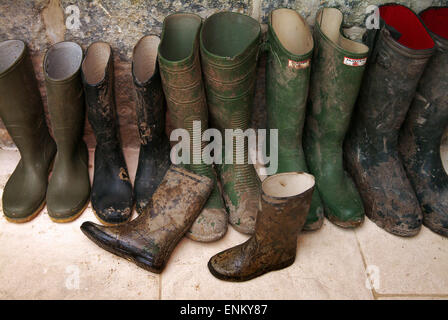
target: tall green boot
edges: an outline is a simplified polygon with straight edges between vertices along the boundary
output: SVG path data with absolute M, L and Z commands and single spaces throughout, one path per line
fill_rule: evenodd
M 201 67 L 199 57 L 199 45 L 198 36 L 202 21 L 200 17 L 194 14 L 182 13 L 176 13 L 165 18 L 161 40 L 158 53 L 158 58 L 163 88 L 166 97 L 171 123 L 174 128 L 182 128 L 188 130 L 190 137 L 190 150 L 193 151 L 193 121 L 200 121 L 202 131 L 208 128 L 208 116 L 207 107 L 201 73 Z M 222 198 L 217 186 L 216 174 L 212 165 L 204 164 L 202 160 L 200 164 L 193 164 L 193 160 L 190 156 L 190 164 L 185 166 L 190 170 L 198 174 L 206 176 L 212 179 L 214 183 L 214 188 L 204 208 L 186 235 L 190 239 L 203 242 L 215 241 L 223 237 L 227 230 L 227 217 Z
M 254 94 L 257 62 L 260 38 L 260 25 L 256 20 L 241 14 L 229 12 L 219 12 L 211 16 L 205 21 L 201 31 L 201 54 L 209 108 L 213 127 L 218 128 L 223 134 L 225 129 L 240 129 L 244 131 L 249 128 L 249 123 Z M 230 212 L 230 223 L 240 232 L 250 234 L 254 232 L 256 217 L 259 210 L 260 182 L 252 164 L 248 164 L 248 148 L 247 139 L 245 139 L 243 164 L 236 164 L 236 144 L 232 140 L 233 154 L 233 164 L 223 163 L 220 169 L 220 175 L 223 186 L 224 199 Z
M 302 147 L 302 131 L 304 125 L 310 75 L 311 60 L 313 49 L 313 38 L 308 26 L 304 19 L 294 10 L 281 8 L 273 11 L 269 14 L 267 46 L 268 56 L 266 71 L 266 91 L 268 122 L 268 129 L 278 129 L 278 173 L 289 172 L 308 172 L 305 158 Z M 315 230 L 320 228 L 323 222 L 323 208 L 318 191 L 313 196 L 304 230 Z
M 318 12 L 314 29 L 315 46 L 311 79 L 309 107 L 306 123 L 304 140 L 305 154 L 310 171 L 315 176 L 318 190 L 324 204 L 325 216 L 335 224 L 342 227 L 356 227 L 364 221 L 364 212 L 362 200 L 353 182 L 343 168 L 343 155 L 342 151 L 343 143 L 349 124 L 353 108 L 359 91 L 368 53 L 368 47 L 343 37 L 340 31 L 343 15 L 337 8 L 323 8 Z
M 30 221 L 38 214 L 45 204 L 45 198 L 50 167 L 56 152 L 56 146 L 48 131 L 43 110 L 42 102 L 32 66 L 25 43 L 19 40 L 8 40 L 0 43 L 0 116 L 9 133 L 20 152 L 21 158 L 17 166 L 5 186 L 2 199 L 3 205 L 3 213 L 8 221 L 18 223 Z
M 84 210 L 88 203 L 90 194 L 90 183 L 88 169 L 88 150 L 82 138 L 85 120 L 85 105 L 80 70 L 83 54 L 82 49 L 78 44 L 71 42 L 59 42 L 49 48 L 44 59 L 44 72 L 48 106 L 51 124 L 57 148 L 53 172 L 48 185 L 47 196 L 47 207 L 50 218 L 55 222 L 69 222 L 77 218 Z

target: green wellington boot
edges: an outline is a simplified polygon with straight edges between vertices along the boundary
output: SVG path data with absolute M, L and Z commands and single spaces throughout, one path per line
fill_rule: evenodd
M 313 49 L 313 38 L 307 23 L 296 11 L 289 9 L 278 9 L 271 12 L 269 16 L 267 45 L 268 55 L 266 70 L 266 91 L 268 122 L 268 129 L 278 129 L 278 173 L 300 171 L 307 172 L 308 170 L 302 146 L 302 131 L 304 125 L 310 75 L 311 60 Z M 320 228 L 323 222 L 323 208 L 318 191 L 314 192 L 310 210 L 303 230 L 315 230 Z
M 165 17 L 161 41 L 158 52 L 158 58 L 163 88 L 166 97 L 171 123 L 174 128 L 182 128 L 188 130 L 190 137 L 190 150 L 193 151 L 193 121 L 200 121 L 202 131 L 208 128 L 208 116 L 207 107 L 201 73 L 201 67 L 199 57 L 199 45 L 198 36 L 202 21 L 200 17 L 194 14 L 178 13 Z M 204 208 L 186 236 L 194 241 L 208 242 L 217 240 L 223 237 L 227 230 L 227 214 L 224 208 L 222 197 L 217 186 L 216 174 L 212 165 L 207 165 L 202 162 L 198 164 L 193 164 L 193 160 L 190 156 L 191 164 L 185 165 L 187 169 L 210 178 L 214 181 L 214 188 Z
M 82 138 L 85 120 L 85 111 L 84 98 L 80 72 L 83 55 L 82 49 L 78 44 L 71 42 L 59 42 L 49 48 L 44 59 L 44 72 L 48 106 L 51 124 L 57 148 L 53 172 L 48 185 L 47 196 L 47 207 L 50 218 L 55 222 L 69 222 L 74 220 L 83 212 L 89 201 L 90 185 L 88 170 L 88 150 Z
M 339 226 L 348 228 L 358 226 L 363 222 L 364 216 L 363 204 L 359 194 L 353 182 L 343 168 L 343 141 L 349 125 L 352 112 L 358 93 L 362 78 L 368 53 L 368 47 L 364 45 L 345 38 L 340 31 L 343 15 L 337 8 L 323 8 L 318 12 L 314 29 L 315 48 L 312 69 L 309 106 L 305 130 L 304 149 L 309 169 L 315 177 L 318 191 L 323 201 L 325 214 L 330 221 Z
M 250 115 L 254 96 L 257 60 L 260 41 L 260 26 L 258 22 L 250 17 L 241 14 L 229 12 L 219 12 L 211 16 L 205 21 L 201 30 L 201 58 L 212 125 L 220 130 L 224 134 L 224 129 L 240 129 L 244 131 L 249 128 Z M 237 164 L 236 144 L 233 138 L 233 164 L 223 163 L 220 167 L 220 174 L 225 201 L 230 213 L 230 222 L 235 229 L 243 233 L 250 234 L 254 232 L 256 217 L 259 210 L 260 182 L 253 165 L 248 163 L 248 146 L 246 138 L 244 145 L 244 163 Z
M 423 224 L 433 231 L 448 238 L 448 176 L 443 167 L 440 151 L 440 145 L 444 131 L 448 124 L 448 7 L 431 7 L 419 14 L 436 43 L 436 50 L 426 66 L 418 85 L 416 94 L 408 112 L 399 137 L 399 151 L 408 177 L 418 198 L 423 215 Z
M 7 40 L 0 43 L 0 116 L 8 132 L 19 150 L 21 158 L 17 166 L 5 186 L 2 199 L 3 205 L 3 212 L 7 220 L 11 222 L 21 223 L 29 221 L 35 217 L 44 206 L 49 172 L 56 150 L 56 146 L 48 131 L 45 119 L 42 103 L 30 57 L 29 57 L 25 43 L 19 40 Z

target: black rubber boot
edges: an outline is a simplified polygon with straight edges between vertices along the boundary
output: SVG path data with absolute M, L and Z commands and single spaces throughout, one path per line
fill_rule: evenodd
M 427 62 L 434 50 L 434 43 L 418 16 L 406 6 L 392 4 L 379 7 L 383 26 L 374 36 L 371 32 L 377 32 L 373 29 L 369 30 L 368 39 L 372 40 L 373 51 L 360 93 L 351 129 L 345 142 L 345 158 L 348 169 L 355 180 L 364 203 L 366 215 L 380 227 L 393 234 L 401 236 L 412 236 L 418 233 L 421 227 L 422 215 L 415 193 L 407 177 L 398 153 L 398 137 L 400 128 L 404 121 L 419 81 Z
M 120 142 L 119 131 L 114 92 L 114 73 L 112 49 L 108 43 L 102 42 L 95 42 L 88 47 L 86 55 L 82 65 L 82 77 L 86 99 L 88 119 L 93 129 L 97 142 L 95 150 L 94 175 L 91 197 L 91 201 L 94 212 L 97 217 L 103 224 L 112 225 L 123 223 L 131 218 L 133 202 L 132 195 L 132 187 Z
M 138 164 L 134 186 L 134 191 L 136 202 L 136 210 L 139 215 L 148 207 L 153 194 L 161 182 L 171 164 L 170 157 L 170 145 L 165 132 L 165 119 L 166 107 L 157 60 L 157 51 L 160 40 L 157 36 L 150 35 L 142 37 L 134 48 L 132 66 L 132 72 L 134 85 L 136 93 L 136 110 L 140 139 L 141 143 Z
M 436 42 L 436 51 L 429 61 L 421 78 L 416 93 L 400 135 L 399 148 L 407 174 L 416 193 L 423 215 L 423 224 L 435 232 L 448 237 L 448 176 L 443 167 L 440 152 L 440 145 L 443 133 L 448 124 L 448 7 L 443 8 L 430 8 L 419 14 Z

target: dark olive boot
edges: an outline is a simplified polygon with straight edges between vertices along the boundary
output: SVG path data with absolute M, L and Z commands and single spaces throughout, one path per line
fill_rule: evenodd
M 383 26 L 380 30 L 370 29 L 366 39 L 373 39 L 369 64 L 360 93 L 351 128 L 345 143 L 345 157 L 348 169 L 355 180 L 362 197 L 367 216 L 379 226 L 392 234 L 403 236 L 413 236 L 420 231 L 422 220 L 422 214 L 414 191 L 404 169 L 398 153 L 398 135 L 407 113 L 416 89 L 418 82 L 433 51 L 434 43 L 419 18 L 409 8 L 399 5 L 384 5 L 379 8 Z
M 112 50 L 109 44 L 104 42 L 95 42 L 88 47 L 81 71 L 86 101 L 88 119 L 96 138 L 94 169 L 94 174 L 91 198 L 92 207 L 95 214 L 102 223 L 108 225 L 116 225 L 127 221 L 131 218 L 133 203 L 132 187 L 121 146 L 114 91 L 114 71 Z
M 201 72 L 201 67 L 199 53 L 199 32 L 202 22 L 200 17 L 194 14 L 184 13 L 177 13 L 165 18 L 163 28 L 162 38 L 159 48 L 158 57 L 163 87 L 169 111 L 171 124 L 175 128 L 187 129 L 190 136 L 190 164 L 184 166 L 197 174 L 208 176 L 216 184 L 203 210 L 187 234 L 188 238 L 196 241 L 207 242 L 218 240 L 224 236 L 227 230 L 227 216 L 222 198 L 216 182 L 216 174 L 212 165 L 204 163 L 202 158 L 196 165 L 193 160 L 202 153 L 204 144 L 196 151 L 193 144 L 194 139 L 193 132 L 193 121 L 200 121 L 201 133 L 208 128 L 208 112 Z
M 336 225 L 347 228 L 357 227 L 364 221 L 364 212 L 361 198 L 352 180 L 344 170 L 343 163 L 343 143 L 350 121 L 352 112 L 358 93 L 364 70 L 368 52 L 368 46 L 349 40 L 342 35 L 340 29 L 344 15 L 337 9 L 333 8 L 323 8 L 317 13 L 314 34 L 315 45 L 311 79 L 309 103 L 304 136 L 304 150 L 310 172 L 315 176 L 317 188 L 323 202 L 326 217 Z
M 257 62 L 260 38 L 260 24 L 251 17 L 237 13 L 227 12 L 220 12 L 210 16 L 205 22 L 201 30 L 201 59 L 212 126 L 218 128 L 225 138 L 225 129 L 240 130 L 244 131 L 249 128 L 249 124 L 254 95 Z M 223 157 L 223 163 L 220 167 L 220 176 L 223 187 L 223 195 L 230 214 L 229 220 L 235 229 L 243 233 L 250 234 L 254 232 L 256 217 L 259 210 L 260 182 L 253 165 L 248 163 L 248 145 L 247 138 L 244 138 L 244 145 L 242 159 L 242 163 L 237 163 L 236 141 L 243 135 L 236 133 L 232 141 L 233 156 L 232 163 L 227 163 Z
M 3 192 L 3 213 L 8 221 L 19 223 L 30 221 L 38 214 L 45 204 L 45 198 L 49 171 L 56 152 L 56 146 L 48 131 L 45 119 L 42 102 L 30 57 L 29 57 L 25 43 L 19 40 L 7 40 L 0 43 L 0 116 L 8 132 L 19 150 L 21 158 L 17 166 L 7 182 Z
M 71 42 L 60 42 L 51 46 L 46 53 L 44 60 L 44 72 L 48 106 L 53 134 L 57 147 L 57 151 L 52 175 L 49 182 L 46 196 L 48 213 L 53 222 L 70 222 L 77 218 L 84 210 L 88 204 L 90 192 L 90 185 L 88 169 L 88 150 L 82 138 L 85 119 L 85 104 L 80 71 L 83 55 L 82 49 L 78 44 Z
M 85 235 L 103 249 L 131 261 L 140 267 L 155 273 L 161 273 L 176 245 L 191 226 L 200 213 L 203 206 L 206 202 L 213 187 L 213 181 L 205 176 L 200 176 L 180 167 L 173 166 L 169 169 L 153 196 L 150 205 L 135 219 L 128 223 L 119 226 L 111 227 L 103 226 L 88 222 L 82 224 L 81 229 Z
M 289 9 L 278 9 L 271 12 L 269 16 L 267 45 L 268 55 L 266 70 L 266 91 L 268 122 L 268 129 L 278 129 L 278 173 L 298 171 L 308 172 L 302 145 L 302 132 L 304 124 L 311 66 L 311 60 L 313 49 L 313 40 L 312 35 L 306 22 L 296 11 Z M 303 230 L 315 230 L 321 227 L 324 215 L 321 200 L 318 192 L 314 192 L 310 210 Z
M 315 183 L 313 175 L 301 172 L 287 172 L 273 175 L 265 179 L 262 184 L 261 209 L 256 220 L 255 234 L 244 243 L 219 253 L 211 258 L 208 264 L 209 269 L 214 276 L 221 280 L 234 281 L 244 281 L 252 279 L 265 273 L 287 267 L 294 263 L 297 249 L 297 238 L 305 223 L 309 210 Z
M 399 149 L 407 175 L 416 193 L 423 215 L 423 224 L 435 232 L 448 237 L 448 176 L 443 167 L 440 151 L 440 145 L 443 133 L 448 124 L 448 7 L 443 8 L 430 8 L 419 14 L 426 25 L 436 43 L 436 50 L 430 59 L 420 80 L 418 87 L 400 134 L 399 141 Z
M 134 87 L 136 92 L 136 110 L 140 141 L 141 142 L 137 170 L 134 185 L 134 194 L 136 202 L 136 211 L 140 214 L 147 208 L 154 193 L 171 164 L 170 157 L 170 144 L 165 132 L 165 117 L 166 109 L 157 60 L 157 51 L 160 40 L 157 36 L 143 36 L 133 49 L 132 71 Z

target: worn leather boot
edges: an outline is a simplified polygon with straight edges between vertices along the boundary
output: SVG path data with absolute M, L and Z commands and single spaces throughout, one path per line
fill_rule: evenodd
M 305 118 L 306 104 L 308 93 L 313 45 L 312 35 L 306 22 L 296 11 L 289 9 L 278 9 L 270 12 L 268 24 L 267 42 L 268 58 L 266 68 L 266 94 L 268 129 L 278 129 L 278 173 L 298 171 L 308 172 L 308 170 L 302 146 L 302 134 Z M 322 226 L 324 214 L 319 192 L 314 192 L 310 210 L 303 230 L 317 230 Z
M 82 138 L 85 119 L 85 104 L 80 71 L 83 55 L 82 48 L 74 42 L 60 42 L 51 46 L 46 53 L 43 65 L 47 95 L 47 102 L 50 115 L 50 120 L 57 149 L 52 176 L 49 181 L 46 199 L 49 217 L 55 222 L 69 222 L 75 220 L 84 210 L 88 204 L 90 192 L 90 184 L 88 170 L 88 150 Z
M 364 70 L 368 52 L 368 47 L 362 44 L 345 38 L 340 31 L 343 15 L 337 8 L 323 8 L 317 13 L 314 34 L 315 45 L 312 69 L 309 103 L 304 138 L 305 154 L 310 171 L 316 177 L 316 185 L 324 205 L 325 216 L 333 223 L 343 228 L 352 228 L 360 225 L 364 219 L 364 212 L 361 198 L 352 180 L 344 170 L 343 163 L 343 143 L 350 121 L 352 112 L 358 93 Z
M 8 132 L 19 150 L 21 158 L 16 168 L 8 180 L 4 189 L 2 199 L 5 218 L 11 222 L 22 223 L 32 220 L 41 210 L 45 204 L 45 198 L 49 171 L 56 152 L 56 146 L 48 131 L 45 119 L 42 102 L 31 61 L 25 43 L 19 40 L 7 40 L 0 43 L 0 97 L 0 116 Z
M 261 209 L 256 222 L 255 234 L 244 243 L 219 253 L 211 258 L 208 264 L 209 269 L 214 276 L 222 280 L 233 281 L 247 281 L 270 271 L 281 269 L 292 265 L 295 261 L 297 246 L 297 238 L 305 223 L 309 210 L 315 183 L 313 175 L 301 172 L 288 172 L 273 175 L 265 179 L 262 184 Z
M 108 225 L 114 225 L 126 222 L 131 218 L 133 204 L 132 187 L 121 146 L 114 91 L 114 71 L 112 50 L 109 44 L 104 42 L 95 42 L 88 47 L 82 66 L 81 71 L 86 101 L 88 119 L 96 138 L 94 169 L 94 174 L 91 198 L 92 207 L 95 214 L 102 223 Z
M 404 5 L 380 5 L 380 14 L 383 26 L 380 30 L 370 29 L 366 39 L 373 39 L 371 46 L 372 54 L 360 93 L 352 125 L 345 144 L 345 157 L 348 170 L 354 178 L 363 200 L 367 216 L 380 227 L 393 234 L 401 236 L 412 236 L 418 233 L 421 227 L 422 215 L 415 193 L 407 177 L 398 153 L 398 135 L 407 113 L 416 89 L 418 82 L 433 51 L 434 43 L 417 15 Z M 376 32 L 375 36 L 370 32 Z
M 213 187 L 213 181 L 205 176 L 200 176 L 180 167 L 172 166 L 168 171 L 154 194 L 150 205 L 135 219 L 130 222 L 120 226 L 110 227 L 98 225 L 91 222 L 82 223 L 81 229 L 85 235 L 103 249 L 122 257 L 149 271 L 156 273 L 161 273 L 176 245 L 191 226 L 200 213 L 203 206 L 206 202 Z
M 198 142 L 202 147 L 194 149 L 193 121 L 200 121 L 202 132 L 208 128 L 208 115 L 207 106 L 202 79 L 199 52 L 199 32 L 202 22 L 200 17 L 194 14 L 184 13 L 176 13 L 165 18 L 163 26 L 162 39 L 159 46 L 158 57 L 163 87 L 170 116 L 170 121 L 173 127 L 185 129 L 190 133 L 190 163 L 185 167 L 198 174 L 207 176 L 214 181 L 214 188 L 203 210 L 187 234 L 188 238 L 197 241 L 206 242 L 215 241 L 223 237 L 227 230 L 227 216 L 221 194 L 218 188 L 215 170 L 211 164 L 204 164 L 202 157 L 195 165 L 194 160 L 202 154 L 204 144 L 200 142 L 200 136 Z
M 254 95 L 257 62 L 260 38 L 260 24 L 252 18 L 238 13 L 226 12 L 220 12 L 210 16 L 204 23 L 201 32 L 201 57 L 212 127 L 217 127 L 225 138 L 225 129 L 239 129 L 244 131 L 249 128 L 250 117 Z M 235 229 L 243 233 L 250 234 L 254 232 L 256 217 L 259 210 L 260 182 L 253 165 L 248 163 L 248 141 L 239 132 L 232 141 L 233 156 L 232 163 L 226 163 L 224 157 L 219 169 L 225 202 L 230 214 L 229 220 Z M 237 164 L 236 142 L 239 136 L 244 139 L 243 155 L 240 155 L 242 161 Z
M 436 44 L 436 49 L 429 61 L 419 82 L 416 93 L 399 136 L 399 149 L 407 175 L 418 198 L 423 215 L 423 224 L 435 232 L 444 236 L 448 237 L 448 176 L 443 167 L 440 151 L 440 145 L 443 133 L 448 124 L 448 7 L 433 7 L 419 14 Z
M 142 37 L 133 49 L 132 72 L 134 86 L 136 94 L 136 110 L 140 141 L 141 142 L 137 170 L 134 185 L 134 192 L 136 203 L 136 210 L 139 215 L 147 208 L 154 193 L 171 164 L 170 157 L 170 144 L 165 132 L 165 116 L 166 110 L 165 99 L 162 88 L 157 58 L 157 51 L 160 40 L 157 36 L 150 35 Z

